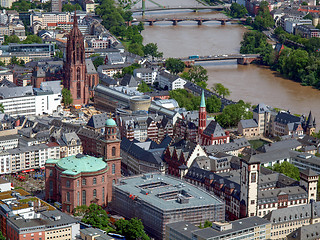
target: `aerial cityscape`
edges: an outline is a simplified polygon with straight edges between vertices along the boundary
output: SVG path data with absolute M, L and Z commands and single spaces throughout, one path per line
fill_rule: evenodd
M 0 0 L 0 240 L 153 240 L 253 240 L 260 239 L 313 240 L 320 239 L 320 137 L 320 4 L 317 0 L 282 1 L 266 0 L 68 0 Z

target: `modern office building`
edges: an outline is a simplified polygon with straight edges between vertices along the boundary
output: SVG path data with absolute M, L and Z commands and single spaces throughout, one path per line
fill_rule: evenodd
M 116 185 L 113 185 L 112 209 L 126 218 L 131 218 L 136 217 L 142 220 L 148 234 L 156 239 L 165 239 L 166 224 L 181 221 L 188 221 L 193 224 L 199 224 L 207 221 L 224 221 L 225 217 L 224 202 L 209 193 L 182 180 L 174 178 L 158 173 L 148 173 L 150 174 L 141 175 L 120 179 Z
M 265 239 L 270 239 L 270 233 L 271 225 L 270 221 L 254 216 L 256 217 L 250 217 L 226 223 L 213 222 L 212 227 L 201 229 L 185 221 L 168 224 L 166 228 L 166 240 L 232 240 L 237 240 L 244 239 L 248 240 Z

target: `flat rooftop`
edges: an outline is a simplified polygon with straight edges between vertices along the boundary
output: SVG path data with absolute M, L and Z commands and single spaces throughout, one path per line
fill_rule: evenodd
M 146 202 L 162 210 L 173 210 L 186 208 L 190 208 L 219 205 L 224 206 L 224 202 L 218 198 L 193 185 L 190 184 L 185 181 L 171 177 L 158 173 L 149 173 L 147 174 L 121 179 L 119 183 L 114 187 L 125 192 L 132 198 L 137 198 Z

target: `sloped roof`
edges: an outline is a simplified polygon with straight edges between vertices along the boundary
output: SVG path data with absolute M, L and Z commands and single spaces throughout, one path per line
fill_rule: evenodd
M 98 114 L 92 115 L 92 116 L 89 120 L 87 124 L 87 126 L 97 129 L 104 127 L 107 119 L 108 119 L 108 117 L 106 113 L 101 113 L 103 114 Z
M 242 127 L 242 128 L 246 129 L 244 128 L 254 128 L 258 127 L 258 125 L 256 121 L 252 119 L 248 119 L 244 120 L 241 120 L 240 123 Z
M 211 121 L 204 131 L 203 130 L 203 134 L 204 134 L 208 136 L 214 135 L 213 136 L 213 137 L 217 137 L 226 136 L 225 132 L 222 128 L 219 123 L 215 121 Z
M 263 103 L 259 103 L 253 111 L 253 112 L 260 113 L 258 114 L 268 112 L 270 111 L 269 107 L 268 107 Z

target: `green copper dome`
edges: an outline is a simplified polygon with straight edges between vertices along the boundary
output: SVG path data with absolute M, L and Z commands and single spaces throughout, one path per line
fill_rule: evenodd
M 57 165 L 58 166 L 64 170 L 63 173 L 69 175 L 75 175 L 84 172 L 94 172 L 102 170 L 106 168 L 108 164 L 104 162 L 101 158 L 97 158 L 90 156 L 78 154 L 78 155 L 63 158 L 56 163 Z
M 111 127 L 117 126 L 116 122 L 112 119 L 111 118 L 106 121 L 106 126 Z

